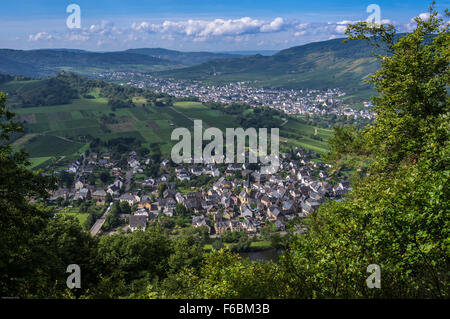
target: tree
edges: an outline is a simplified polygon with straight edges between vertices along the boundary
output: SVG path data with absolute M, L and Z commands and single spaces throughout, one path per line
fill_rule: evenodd
M 26 288 L 27 293 L 31 296 L 49 297 L 50 296 L 61 298 L 63 293 L 68 290 L 66 284 L 67 275 L 66 270 L 68 265 L 73 264 L 79 265 L 82 270 L 81 285 L 82 290 L 76 290 L 75 293 L 78 297 L 87 290 L 95 285 L 97 281 L 96 271 L 96 267 L 94 263 L 95 241 L 87 232 L 83 231 L 76 217 L 60 215 L 49 221 L 45 228 L 40 231 L 38 235 L 33 238 L 29 247 L 33 252 L 31 262 L 35 267 L 35 269 L 32 280 L 28 280 Z
M 101 172 L 100 176 L 100 180 L 105 184 L 110 180 L 110 175 L 106 172 Z
M 158 186 L 158 196 L 159 198 L 163 198 L 163 194 L 164 192 L 167 188 L 167 184 L 165 183 L 160 183 Z
M 113 282 L 122 283 L 127 286 L 124 290 L 132 288 L 131 283 L 141 280 L 148 283 L 157 278 L 165 278 L 167 275 L 168 263 L 168 259 L 172 251 L 171 243 L 169 238 L 160 227 L 148 227 L 145 232 L 141 231 L 126 234 L 120 233 L 101 237 L 98 245 L 95 259 L 100 268 L 99 273 L 104 278 L 110 278 Z M 101 298 L 106 296 L 102 295 L 109 292 L 99 289 L 93 289 L 92 296 L 96 298 Z M 115 297 L 124 296 L 123 292 L 120 294 L 106 297 Z M 119 285 L 113 284 L 116 288 Z
M 0 294 L 6 296 L 16 296 L 23 292 L 23 288 L 28 285 L 27 280 L 34 272 L 37 265 L 33 263 L 28 263 L 32 257 L 33 253 L 29 248 L 30 242 L 47 223 L 51 215 L 50 211 L 45 209 L 40 205 L 30 203 L 30 199 L 48 198 L 47 190 L 55 189 L 55 180 L 28 169 L 29 164 L 25 151 L 14 152 L 8 142 L 11 133 L 23 131 L 22 127 L 12 121 L 14 114 L 5 109 L 6 95 L 0 92 L 0 225 Z
M 121 223 L 120 214 L 124 213 L 122 210 L 122 203 L 114 202 L 114 203 L 111 209 L 107 215 L 105 219 L 105 224 L 104 222 L 103 228 L 106 230 L 110 230 L 120 225 Z M 129 207 L 128 203 L 126 203 L 128 205 L 128 209 Z
M 306 220 L 308 232 L 294 241 L 280 259 L 285 283 L 284 297 L 337 297 L 348 298 L 362 297 L 415 298 L 419 297 L 448 298 L 449 289 L 448 270 L 450 265 L 448 257 L 450 229 L 448 215 L 449 199 L 445 190 L 448 185 L 449 131 L 449 99 L 446 95 L 449 77 L 450 45 L 449 25 L 439 18 L 437 12 L 431 6 L 429 19 L 416 18 L 417 27 L 414 31 L 403 36 L 397 35 L 393 26 L 377 26 L 363 22 L 348 26 L 347 33 L 350 39 L 364 39 L 376 45 L 381 68 L 370 79 L 380 94 L 373 99 L 375 105 L 376 121 L 359 132 L 350 128 L 336 131 L 331 143 L 332 149 L 330 158 L 334 161 L 364 161 L 367 168 L 367 174 L 363 174 L 354 180 L 353 191 L 341 202 L 331 202 L 320 207 L 317 213 Z M 369 264 L 379 264 L 382 272 L 382 289 L 369 289 L 364 282 L 368 275 L 365 271 Z M 380 53 L 381 49 L 388 51 L 384 55 Z

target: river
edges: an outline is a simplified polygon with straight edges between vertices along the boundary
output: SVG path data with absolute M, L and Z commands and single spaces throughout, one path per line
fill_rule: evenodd
M 278 258 L 278 256 L 282 253 L 282 249 L 277 249 L 271 248 L 269 249 L 261 250 L 257 251 L 243 252 L 239 252 L 239 255 L 244 258 L 249 258 L 250 260 L 257 261 L 272 261 L 276 262 Z

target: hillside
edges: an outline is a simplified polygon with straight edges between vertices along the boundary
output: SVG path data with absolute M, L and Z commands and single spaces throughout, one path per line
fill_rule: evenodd
M 62 70 L 74 72 L 85 75 L 91 75 L 95 72 L 120 71 L 137 71 L 146 72 L 181 67 L 180 63 L 165 60 L 141 54 L 137 54 L 129 52 L 112 52 L 98 53 L 83 51 L 59 49 L 53 50 L 30 50 L 30 51 L 6 49 L 0 49 L 0 73 L 5 73 L 15 75 L 23 75 L 35 77 L 44 77 L 54 75 Z
M 324 88 L 337 87 L 352 91 L 359 91 L 369 87 L 361 82 L 377 69 L 378 65 L 367 42 L 361 40 L 342 43 L 342 39 L 336 39 L 322 42 L 312 43 L 283 50 L 271 56 L 256 55 L 231 59 L 226 59 L 210 61 L 197 66 L 175 70 L 160 72 L 160 76 L 182 79 L 195 79 L 215 83 L 224 83 L 232 81 L 252 81 L 254 85 L 293 88 Z
M 239 54 L 219 53 L 203 52 L 183 52 L 172 50 L 165 49 L 161 48 L 140 48 L 136 49 L 131 49 L 124 51 L 128 53 L 140 54 L 153 57 L 170 61 L 188 66 L 199 64 L 213 60 L 217 59 L 236 58 L 242 56 Z
M 15 148 L 25 148 L 30 155 L 32 162 L 38 166 L 58 157 L 64 156 L 68 160 L 83 150 L 94 138 L 106 141 L 118 138 L 133 138 L 141 142 L 144 147 L 157 147 L 165 157 L 169 155 L 173 143 L 170 138 L 174 128 L 179 127 L 193 128 L 193 119 L 202 119 L 204 127 L 213 126 L 224 130 L 228 127 L 245 127 L 246 123 L 265 123 L 265 127 L 279 127 L 281 122 L 285 122 L 281 128 L 282 144 L 287 147 L 301 146 L 319 153 L 324 153 L 327 149 L 327 140 L 331 133 L 331 129 L 318 128 L 318 136 L 312 136 L 316 128 L 311 124 L 292 118 L 287 121 L 281 119 L 286 116 L 273 111 L 255 112 L 251 109 L 239 107 L 237 112 L 225 112 L 213 105 L 203 104 L 198 102 L 176 101 L 164 94 L 155 94 L 151 91 L 137 88 L 117 85 L 96 80 L 87 79 L 77 75 L 66 73 L 51 78 L 40 80 L 17 77 L 1 76 L 0 91 L 7 92 L 10 96 L 8 103 L 10 110 L 17 115 L 16 120 L 24 124 L 25 133 L 15 135 L 11 140 Z

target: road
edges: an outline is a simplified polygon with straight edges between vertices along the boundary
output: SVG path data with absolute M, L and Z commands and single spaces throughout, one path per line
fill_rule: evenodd
M 127 193 L 130 189 L 131 185 L 131 179 L 133 175 L 133 171 L 131 169 L 126 172 L 125 181 L 125 190 Z
M 93 236 L 97 235 L 101 228 L 105 222 L 106 216 L 108 214 L 112 207 L 113 203 L 110 203 L 110 204 L 104 213 L 101 218 L 98 219 L 92 227 L 90 231 L 90 234 Z

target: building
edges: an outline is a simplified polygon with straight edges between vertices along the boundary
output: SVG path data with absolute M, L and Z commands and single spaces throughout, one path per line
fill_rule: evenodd
M 145 231 L 145 230 L 147 226 L 148 216 L 142 215 L 133 215 L 129 217 L 129 226 L 132 232 L 133 232 L 139 229 L 143 231 Z

